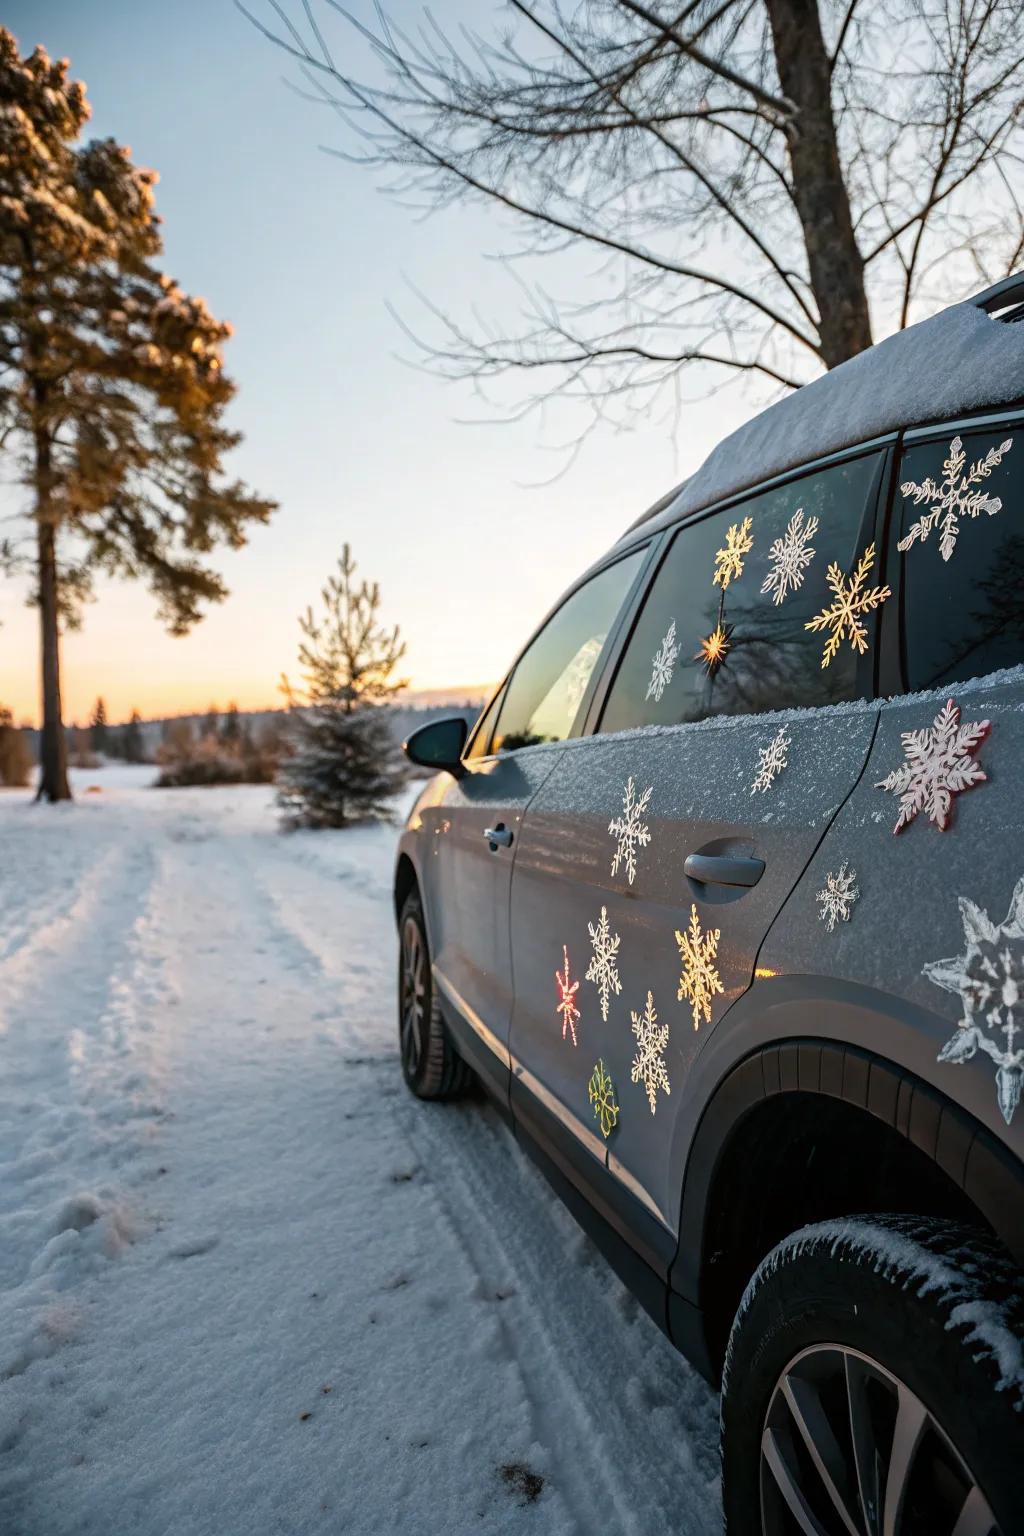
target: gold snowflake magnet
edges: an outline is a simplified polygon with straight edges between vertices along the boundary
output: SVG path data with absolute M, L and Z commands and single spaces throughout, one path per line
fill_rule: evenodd
M 619 1107 L 614 1085 L 603 1063 L 603 1059 L 599 1059 L 594 1068 L 588 1084 L 588 1097 L 593 1109 L 594 1117 L 598 1122 L 603 1136 L 606 1140 L 617 1123 L 619 1115 Z
M 723 993 L 724 988 L 715 963 L 720 930 L 715 928 L 703 934 L 695 903 L 691 905 L 690 925 L 686 934 L 676 931 L 675 936 L 682 959 L 682 970 L 677 997 L 679 1001 L 690 1000 L 694 1029 L 698 1030 L 702 1014 L 705 1023 L 711 1021 L 711 1005 L 714 995 Z
M 821 666 L 824 670 L 837 653 L 844 638 L 848 638 L 854 649 L 861 655 L 867 650 L 867 628 L 863 621 L 863 616 L 881 605 L 891 594 L 890 586 L 865 588 L 864 584 L 875 560 L 875 546 L 873 542 L 866 548 L 849 582 L 844 576 L 841 568 L 835 561 L 828 566 L 827 583 L 834 595 L 832 604 L 805 624 L 805 629 L 817 632 L 828 630 L 830 634 L 825 644 Z
M 715 569 L 713 581 L 724 590 L 728 588 L 731 580 L 740 578 L 743 570 L 743 558 L 753 548 L 753 540 L 750 533 L 752 522 L 751 516 L 746 516 L 740 525 L 732 524 L 727 531 L 725 547 L 718 550 L 715 556 Z

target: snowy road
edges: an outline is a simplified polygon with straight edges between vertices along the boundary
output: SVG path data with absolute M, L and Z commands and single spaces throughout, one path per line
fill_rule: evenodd
M 624 1291 L 485 1103 L 420 1106 L 400 1084 L 393 1018 L 394 938 L 389 889 L 394 831 L 280 836 L 264 789 L 153 791 L 114 769 L 80 777 L 75 806 L 37 809 L 13 791 L 0 796 L 0 1526 L 4 1536 L 237 1536 L 271 1533 L 652 1533 L 710 1536 L 718 1530 L 716 1401 Z

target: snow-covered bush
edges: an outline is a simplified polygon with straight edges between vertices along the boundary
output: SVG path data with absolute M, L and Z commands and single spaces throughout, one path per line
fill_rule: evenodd
M 30 781 L 34 764 L 34 758 L 27 733 L 14 726 L 11 711 L 0 707 L 0 785 L 7 787 L 26 787 Z

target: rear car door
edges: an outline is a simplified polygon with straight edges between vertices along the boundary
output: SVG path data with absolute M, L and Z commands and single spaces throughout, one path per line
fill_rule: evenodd
M 534 798 L 523 825 L 512 885 L 512 939 L 516 984 L 511 1040 L 513 1112 L 525 1129 L 663 1275 L 674 1253 L 688 1115 L 687 1079 L 692 1063 L 729 1006 L 750 983 L 759 943 L 864 766 L 877 718 L 872 705 L 872 634 L 881 596 L 864 597 L 854 645 L 848 627 L 833 646 L 838 618 L 821 619 L 862 572 L 858 591 L 871 595 L 879 565 L 871 545 L 888 452 L 877 448 L 686 523 L 672 535 L 602 702 L 599 734 L 569 743 Z
M 433 932 L 434 974 L 463 1054 L 500 1094 L 508 1094 L 508 1038 L 512 1007 L 512 970 L 509 937 L 509 891 L 525 807 L 555 767 L 559 747 L 585 712 L 596 665 L 610 630 L 643 563 L 644 551 L 636 551 L 579 585 L 550 616 L 518 660 L 498 700 L 493 725 L 489 713 L 474 736 L 461 778 L 446 786 L 443 803 L 435 814 L 437 874 Z
M 886 698 L 868 768 L 768 936 L 761 961 L 778 976 L 771 985 L 837 998 L 843 1006 L 819 1011 L 818 1031 L 893 1061 L 963 1107 L 996 1138 L 1024 1156 L 1024 808 L 1020 779 L 1024 739 L 1024 412 L 908 432 L 899 463 L 886 572 L 895 594 L 887 609 L 881 686 Z M 974 1148 L 957 1115 L 942 1113 L 906 1084 L 895 1112 L 909 1123 L 909 1134 L 971 1188 Z M 833 921 L 820 895 L 845 867 L 852 890 Z

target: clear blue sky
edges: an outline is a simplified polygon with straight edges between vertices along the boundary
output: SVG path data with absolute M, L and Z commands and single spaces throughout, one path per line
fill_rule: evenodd
M 662 421 L 642 431 L 593 439 L 567 477 L 538 490 L 558 462 L 542 444 L 541 424 L 464 426 L 456 418 L 479 413 L 469 391 L 403 365 L 409 349 L 384 305 L 390 298 L 414 321 L 424 318 L 404 283 L 410 279 L 443 309 L 465 316 L 471 303 L 511 322 L 520 301 L 507 276 L 487 255 L 516 243 L 511 227 L 487 209 L 445 211 L 423 221 L 379 191 L 372 173 L 319 152 L 318 143 L 344 144 L 342 126 L 285 88 L 298 71 L 225 0 L 6 0 L 3 17 L 25 52 L 40 41 L 86 82 L 93 109 L 92 132 L 128 142 L 137 161 L 159 170 L 158 208 L 165 221 L 166 269 L 236 327 L 225 363 L 241 387 L 234 420 L 247 436 L 231 467 L 282 504 L 272 524 L 220 562 L 233 595 L 184 640 L 166 637 L 143 586 L 108 584 L 64 646 L 66 719 L 82 721 L 101 692 L 114 719 L 136 706 L 150 715 L 238 700 L 244 708 L 276 704 L 278 674 L 295 666 L 297 615 L 313 599 L 347 538 L 365 574 L 381 581 L 388 620 L 400 622 L 409 645 L 407 669 L 416 687 L 471 685 L 498 678 L 529 629 L 565 586 L 648 504 L 701 460 L 718 436 L 753 410 L 752 398 L 734 390 L 686 410 L 675 434 Z M 24 717 L 36 715 L 36 617 L 7 583 L 0 632 L 0 698 Z M 432 11 L 445 24 L 470 16 L 484 30 L 501 9 L 487 0 L 437 0 Z M 330 34 L 343 53 L 360 45 L 336 16 Z M 590 259 L 577 263 L 580 292 L 592 280 Z M 413 20 L 420 7 L 399 0 L 397 15 Z

